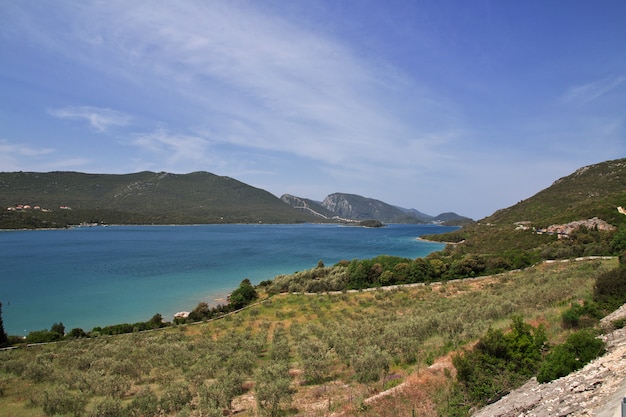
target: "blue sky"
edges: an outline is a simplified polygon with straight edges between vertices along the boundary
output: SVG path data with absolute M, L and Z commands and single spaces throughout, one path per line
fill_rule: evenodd
M 231 177 L 279 196 L 285 193 L 320 200 L 332 192 L 353 193 L 435 215 L 449 210 L 478 219 L 525 199 L 582 166 L 626 156 L 626 3 L 622 1 L 429 1 L 415 0 L 241 1 L 237 0 L 129 1 L 0 1 L 0 171 L 44 171 L 65 170 L 99 173 L 127 173 L 145 170 L 184 173 L 201 170 Z

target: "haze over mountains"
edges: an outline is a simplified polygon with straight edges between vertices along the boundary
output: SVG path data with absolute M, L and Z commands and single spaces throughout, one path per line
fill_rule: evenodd
M 266 191 L 246 184 L 229 177 L 219 176 L 206 172 L 196 172 L 185 174 L 142 172 L 121 175 L 68 172 L 14 172 L 0 174 L 0 205 L 3 209 L 0 227 L 21 227 L 26 219 L 29 223 L 28 227 L 57 227 L 78 222 L 117 224 L 270 223 L 286 223 L 332 221 L 356 221 L 370 219 L 388 222 L 426 223 L 448 221 L 472 221 L 464 217 L 452 214 L 433 217 L 412 209 L 403 209 L 375 200 L 355 195 L 338 193 L 330 195 L 321 203 L 295 197 L 291 198 L 284 196 L 282 200 Z

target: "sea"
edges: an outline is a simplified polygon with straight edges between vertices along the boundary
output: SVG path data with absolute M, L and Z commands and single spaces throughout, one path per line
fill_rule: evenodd
M 381 255 L 392 255 L 411 258 L 423 257 L 444 247 L 441 243 L 430 242 L 417 239 L 420 235 L 447 232 L 456 228 L 436 225 L 392 224 L 380 228 L 369 228 L 323 224 L 272 225 L 229 224 L 231 225 L 78 227 L 62 230 L 0 231 L 0 296 L 4 329 L 10 335 L 25 336 L 32 331 L 48 329 L 55 323 L 63 323 L 67 331 L 77 327 L 87 331 L 99 326 L 147 321 L 157 312 L 170 321 L 176 312 L 192 310 L 200 301 L 212 305 L 225 303 L 228 295 L 246 277 L 254 284 L 282 275 L 315 267 L 321 259 L 327 267 L 341 260 L 366 259 Z

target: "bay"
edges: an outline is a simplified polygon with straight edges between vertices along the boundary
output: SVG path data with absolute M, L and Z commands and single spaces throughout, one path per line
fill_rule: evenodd
M 62 322 L 68 330 L 78 327 L 88 331 L 97 326 L 145 321 L 158 312 L 169 321 L 177 311 L 193 309 L 202 300 L 214 305 L 225 301 L 228 294 L 246 277 L 255 284 L 278 275 L 313 268 L 321 260 L 329 266 L 343 259 L 365 259 L 384 254 L 413 258 L 421 257 L 443 248 L 443 244 L 418 240 L 419 235 L 445 232 L 456 228 L 432 225 L 405 225 L 393 224 L 383 228 L 366 228 L 319 224 L 293 225 L 232 225 L 84 227 L 62 230 L 0 231 L 0 299 L 5 330 L 12 335 L 27 335 L 30 331 L 48 329 L 53 323 Z

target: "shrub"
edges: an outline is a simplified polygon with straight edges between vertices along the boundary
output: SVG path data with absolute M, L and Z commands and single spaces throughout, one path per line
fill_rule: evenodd
M 453 363 L 457 371 L 457 378 L 471 400 L 477 404 L 492 402 L 534 374 L 538 367 L 546 339 L 545 333 L 542 327 L 535 328 L 524 322 L 520 315 L 513 319 L 511 331 L 506 333 L 500 330 L 489 329 L 472 351 L 465 352 L 465 354 L 453 356 Z
M 81 416 L 87 403 L 87 398 L 79 392 L 71 391 L 67 387 L 60 385 L 54 385 L 43 392 L 42 406 L 45 416 L 53 416 L 59 414 L 71 414 L 74 416 Z
M 26 338 L 26 342 L 31 344 L 40 343 L 48 343 L 60 340 L 63 336 L 56 331 L 40 330 L 38 331 L 33 331 L 28 334 Z
M 137 393 L 130 404 L 127 408 L 128 414 L 133 417 L 150 416 L 158 415 L 158 399 L 156 395 L 149 387 L 145 387 Z
M 603 354 L 605 350 L 603 341 L 597 338 L 595 333 L 589 330 L 582 330 L 573 333 L 568 337 L 565 343 L 556 346 L 547 356 L 540 368 L 536 379 L 542 384 L 567 375 L 581 368 L 590 361 Z
M 289 369 L 288 363 L 284 361 L 277 361 L 273 360 L 261 366 L 256 375 L 255 380 L 255 389 L 259 408 L 266 414 L 273 417 L 279 415 L 283 407 L 291 403 L 292 392 L 290 387 L 291 381 L 288 373 Z
M 93 409 L 88 413 L 88 417 L 119 417 L 123 411 L 121 403 L 119 399 L 114 399 L 110 397 L 104 397 L 96 403 Z
M 564 311 L 561 316 L 562 324 L 564 328 L 569 328 L 574 329 L 584 327 L 591 327 L 597 323 L 598 319 L 602 317 L 596 303 L 585 301 L 582 306 L 578 303 L 573 303 L 570 308 Z
M 369 383 L 378 381 L 382 377 L 389 371 L 390 363 L 388 355 L 379 348 L 375 346 L 367 346 L 363 351 L 356 354 L 352 357 L 351 363 L 355 373 L 356 380 L 361 383 Z
M 613 311 L 618 308 L 626 302 L 626 268 L 622 267 L 620 267 L 601 273 L 597 278 L 594 286 L 593 299 L 600 307 L 608 311 Z

